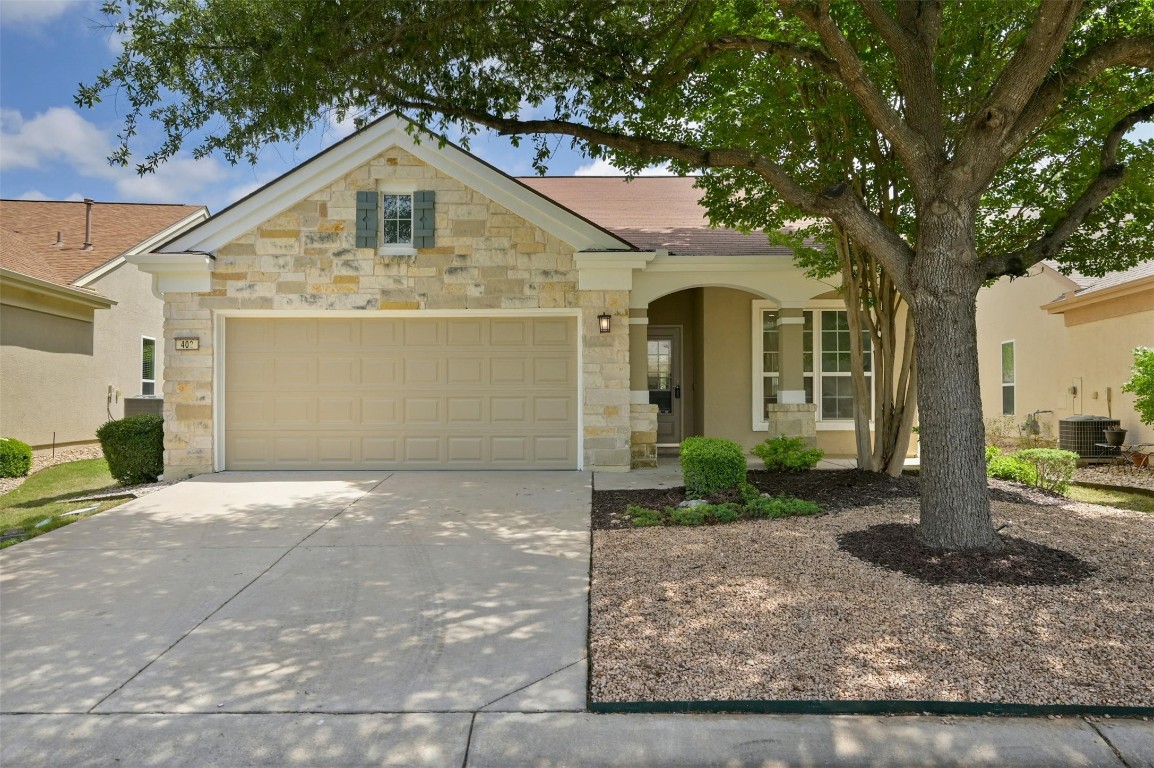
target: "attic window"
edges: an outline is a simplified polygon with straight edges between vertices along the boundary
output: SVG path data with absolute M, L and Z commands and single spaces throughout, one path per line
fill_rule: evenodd
M 384 245 L 410 245 L 412 241 L 412 195 L 384 193 L 382 197 L 382 241 Z

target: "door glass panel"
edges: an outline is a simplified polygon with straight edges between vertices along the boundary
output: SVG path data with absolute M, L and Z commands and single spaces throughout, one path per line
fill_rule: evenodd
M 672 356 L 672 339 L 650 339 L 648 343 L 648 389 L 653 390 L 671 390 Z

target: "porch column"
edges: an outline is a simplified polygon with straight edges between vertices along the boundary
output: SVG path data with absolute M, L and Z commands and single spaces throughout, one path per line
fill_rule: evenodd
M 779 311 L 780 375 L 779 395 L 778 402 L 782 404 L 799 404 L 805 402 L 803 348 L 803 333 L 804 317 L 802 309 L 783 308 Z
M 654 468 L 657 464 L 657 405 L 649 405 L 648 374 L 648 325 L 647 308 L 629 308 L 629 348 L 631 400 L 630 405 L 631 439 L 631 468 Z

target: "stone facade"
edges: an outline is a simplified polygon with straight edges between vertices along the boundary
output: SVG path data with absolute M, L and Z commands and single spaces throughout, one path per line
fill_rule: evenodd
M 213 331 L 215 310 L 258 310 L 268 312 L 303 310 L 414 310 L 500 310 L 564 308 L 580 311 L 582 335 L 584 462 L 590 468 L 628 470 L 631 459 L 627 291 L 580 291 L 571 246 L 401 149 L 394 147 L 221 247 L 216 253 L 209 294 L 167 294 L 165 329 L 166 476 L 177 478 L 212 471 Z M 356 192 L 397 185 L 436 192 L 436 246 L 401 255 L 355 246 Z M 200 350 L 176 352 L 175 337 L 198 336 Z M 607 310 L 616 317 L 610 334 L 598 332 L 597 315 Z
M 782 435 L 802 438 L 807 446 L 816 447 L 816 405 L 803 403 L 801 404 L 766 404 L 768 428 L 768 436 Z
M 631 423 L 631 469 L 657 468 L 657 423 L 658 405 L 633 403 L 630 407 Z

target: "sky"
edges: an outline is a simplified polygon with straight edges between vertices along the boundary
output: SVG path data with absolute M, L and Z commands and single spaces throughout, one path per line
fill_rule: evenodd
M 77 108 L 73 100 L 79 83 L 91 83 L 103 68 L 113 62 L 120 46 L 101 11 L 99 0 L 0 0 L 0 197 L 8 199 L 80 200 L 86 197 L 105 202 L 153 202 L 207 205 L 214 213 L 285 172 L 352 132 L 352 123 L 320 125 L 297 146 L 275 145 L 264 148 L 256 165 L 230 165 L 220 157 L 195 160 L 186 151 L 153 174 L 138 176 L 132 168 L 111 167 L 106 159 L 116 145 L 124 114 L 112 98 L 92 109 Z M 512 176 L 533 174 L 531 147 L 513 148 L 508 140 L 490 133 L 471 139 L 470 150 Z M 571 150 L 564 141 L 549 166 L 550 174 L 615 175 L 621 173 L 603 161 L 592 161 Z M 159 136 L 159 130 L 144 126 L 140 148 L 149 150 L 148 135 Z
M 105 202 L 155 202 L 206 205 L 214 213 L 316 154 L 353 131 L 352 123 L 320 125 L 297 145 L 274 145 L 263 148 L 258 164 L 231 166 L 218 156 L 195 160 L 186 152 L 165 164 L 157 173 L 139 177 L 132 168 L 111 167 L 106 159 L 115 146 L 123 115 L 114 97 L 92 109 L 79 109 L 73 101 L 79 83 L 92 83 L 103 67 L 112 64 L 120 46 L 101 11 L 100 0 L 0 0 L 0 198 L 78 200 L 88 197 Z M 472 139 L 469 150 L 510 175 L 532 175 L 532 150 L 528 143 L 517 149 L 502 137 L 485 133 Z M 606 160 L 592 161 L 570 149 L 564 138 L 549 165 L 550 175 L 620 175 Z M 142 125 L 140 149 L 151 149 L 159 142 L 159 129 Z M 1154 128 L 1148 124 L 1133 132 L 1135 136 L 1154 137 Z M 647 173 L 667 173 L 658 167 Z

